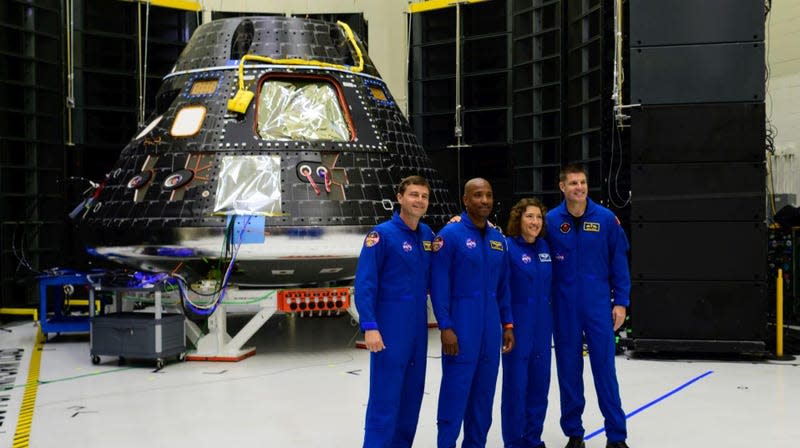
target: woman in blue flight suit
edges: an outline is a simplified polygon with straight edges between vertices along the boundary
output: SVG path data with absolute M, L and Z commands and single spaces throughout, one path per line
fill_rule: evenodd
M 508 252 L 510 264 L 510 284 L 516 346 L 514 350 L 503 355 L 503 380 L 501 410 L 503 439 L 506 448 L 539 448 L 545 446 L 541 439 L 546 411 L 551 369 L 551 351 L 553 323 L 550 292 L 552 271 L 548 243 L 543 239 L 545 207 L 537 198 L 526 198 L 521 200 L 512 208 L 507 229 Z

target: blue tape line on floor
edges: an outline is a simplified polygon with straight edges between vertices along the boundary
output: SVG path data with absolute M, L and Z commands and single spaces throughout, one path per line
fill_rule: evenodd
M 665 394 L 627 414 L 626 415 L 626 420 L 665 399 L 671 396 L 692 384 L 708 376 L 714 372 L 712 371 L 708 371 L 690 380 Z M 584 440 L 588 440 L 606 431 L 604 427 L 597 430 L 584 437 Z

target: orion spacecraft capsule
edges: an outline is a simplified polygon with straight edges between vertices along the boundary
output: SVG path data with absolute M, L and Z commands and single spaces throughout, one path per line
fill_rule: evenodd
M 342 281 L 353 277 L 363 238 L 372 226 L 390 217 L 396 198 L 395 187 L 403 177 L 416 174 L 426 177 L 432 185 L 430 207 L 424 221 L 437 229 L 459 210 L 367 54 L 364 46 L 345 24 L 286 17 L 251 17 L 218 20 L 199 26 L 158 91 L 154 113 L 122 151 L 118 161 L 78 215 L 81 232 L 93 253 L 137 269 L 171 272 L 182 261 L 181 274 L 194 279 L 205 278 L 233 234 L 243 243 L 237 252 L 232 280 L 241 285 L 300 285 Z

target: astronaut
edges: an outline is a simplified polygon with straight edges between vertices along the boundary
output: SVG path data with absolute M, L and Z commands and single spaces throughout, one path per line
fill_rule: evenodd
M 546 208 L 537 198 L 523 198 L 511 210 L 508 225 L 506 229 L 510 269 L 509 274 L 516 346 L 512 352 L 503 355 L 503 375 L 501 410 L 503 439 L 505 448 L 545 448 L 541 439 L 548 401 L 552 356 L 551 259 L 547 242 L 543 239 Z
M 513 324 L 511 314 L 505 239 L 498 230 L 486 224 L 492 209 L 493 195 L 491 186 L 485 179 L 475 178 L 466 182 L 463 200 L 466 210 L 459 222 L 447 225 L 434 240 L 431 267 L 431 299 L 441 334 L 442 348 L 442 376 L 438 408 L 438 448 L 454 448 L 463 422 L 464 432 L 462 447 L 484 447 L 492 419 L 492 409 L 501 352 L 509 352 L 514 346 Z
M 397 195 L 400 211 L 395 213 L 392 219 L 377 226 L 366 236 L 359 260 L 355 280 L 355 301 L 367 348 L 371 351 L 369 399 L 366 414 L 363 448 L 411 447 L 415 435 L 424 388 L 427 351 L 427 299 L 432 242 L 434 235 L 430 228 L 420 220 L 428 208 L 430 187 L 426 179 L 420 176 L 409 176 L 401 181 Z
M 583 370 L 582 344 L 585 336 L 600 409 L 604 417 L 608 448 L 627 448 L 626 440 L 627 436 L 625 416 L 621 403 L 615 367 L 615 332 L 624 322 L 629 301 L 630 281 L 627 258 L 628 242 L 619 221 L 611 211 L 589 199 L 586 173 L 581 166 L 569 165 L 561 169 L 559 186 L 564 196 L 564 201 L 546 215 L 546 226 L 552 261 L 553 281 L 554 340 L 561 401 L 561 428 L 569 440 L 566 448 L 584 448 L 584 430 L 581 419 L 585 404 L 582 374 Z

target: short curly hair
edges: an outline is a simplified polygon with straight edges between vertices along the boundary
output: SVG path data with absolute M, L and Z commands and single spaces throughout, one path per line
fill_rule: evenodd
M 542 216 L 542 228 L 538 237 L 543 237 L 546 231 L 545 218 L 547 210 L 543 203 L 537 198 L 524 198 L 518 201 L 512 208 L 510 212 L 506 233 L 510 236 L 519 236 L 521 233 L 520 227 L 522 215 L 523 215 L 528 206 L 534 206 L 540 209 Z

